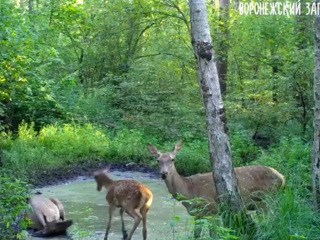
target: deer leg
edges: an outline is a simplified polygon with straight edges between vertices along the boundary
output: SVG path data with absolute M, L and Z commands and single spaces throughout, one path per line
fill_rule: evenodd
M 134 218 L 134 224 L 132 229 L 130 233 L 128 238 L 124 240 L 131 240 L 133 234 L 137 227 L 141 221 L 142 217 L 140 213 L 137 209 L 133 209 L 131 210 L 126 210 L 126 211 L 130 216 Z
M 111 225 L 113 213 L 115 209 L 115 206 L 110 205 L 109 208 L 109 218 L 107 227 L 104 240 L 107 240 L 108 238 L 108 236 Z
M 145 207 L 144 208 L 143 207 L 141 211 L 143 226 L 143 240 L 146 240 L 147 236 L 147 232 L 146 221 L 147 213 L 149 209 L 150 208 Z
M 131 240 L 133 234 L 137 227 L 140 223 L 141 222 L 141 218 L 137 215 L 134 219 L 135 223 L 134 221 L 134 225 L 130 233 L 128 238 L 125 240 Z
M 124 221 L 123 216 L 124 210 L 122 207 L 120 210 L 120 214 L 121 218 L 122 226 L 123 239 L 126 239 L 128 236 L 127 231 L 125 229 Z
M 46 226 L 47 222 L 47 220 L 45 216 L 44 216 L 42 212 L 36 209 L 35 208 L 34 213 L 36 216 L 38 221 L 40 222 L 42 229 Z M 40 227 L 39 225 L 38 227 Z

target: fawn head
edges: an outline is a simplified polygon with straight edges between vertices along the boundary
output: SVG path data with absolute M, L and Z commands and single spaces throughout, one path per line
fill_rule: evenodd
M 108 170 L 109 171 L 111 167 L 110 163 L 105 169 L 94 172 L 94 178 L 97 184 L 97 191 L 101 191 L 102 187 L 106 185 L 105 184 L 108 180 L 109 178 L 107 174 Z

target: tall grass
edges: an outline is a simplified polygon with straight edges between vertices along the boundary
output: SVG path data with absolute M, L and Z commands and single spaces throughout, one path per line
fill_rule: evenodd
M 266 240 L 272 239 L 277 240 L 305 239 L 312 240 L 320 239 L 320 218 L 318 213 L 314 212 L 310 203 L 310 199 L 301 197 L 296 188 L 288 187 L 278 194 L 266 200 L 269 207 L 269 211 L 262 214 L 258 222 L 258 228 L 257 239 Z

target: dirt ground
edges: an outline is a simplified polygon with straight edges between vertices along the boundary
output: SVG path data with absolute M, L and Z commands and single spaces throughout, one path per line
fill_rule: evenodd
M 45 186 L 54 185 L 65 182 L 75 179 L 80 176 L 88 177 L 93 176 L 94 171 L 104 168 L 111 164 L 111 170 L 115 170 L 123 172 L 128 171 L 137 171 L 146 173 L 150 173 L 150 178 L 157 178 L 158 174 L 157 170 L 152 168 L 140 165 L 134 163 L 109 163 L 104 161 L 94 160 L 82 160 L 76 163 L 71 164 L 63 168 L 59 167 L 54 167 L 49 170 L 38 171 L 31 180 L 29 178 L 29 183 L 34 187 L 41 187 Z

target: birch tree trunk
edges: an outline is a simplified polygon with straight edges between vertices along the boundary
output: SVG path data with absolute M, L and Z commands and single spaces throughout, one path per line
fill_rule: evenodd
M 189 3 L 191 23 L 191 40 L 197 62 L 198 81 L 200 86 L 206 113 L 206 121 L 209 144 L 209 152 L 213 175 L 214 180 L 220 206 L 219 211 L 222 215 L 224 226 L 234 229 L 239 235 L 248 237 L 248 239 L 252 239 L 256 231 L 255 225 L 250 216 L 246 214 L 242 204 L 237 186 L 237 180 L 233 169 L 231 151 L 229 137 L 227 133 L 225 111 L 223 105 L 215 59 L 212 44 L 206 9 L 205 0 L 190 0 Z
M 320 202 L 320 16 L 316 14 L 315 19 L 315 59 L 314 82 L 314 105 L 315 103 L 314 110 L 313 127 L 314 135 L 313 139 L 312 158 L 312 179 L 313 199 L 313 203 L 315 210 L 319 210 Z M 315 2 L 320 3 L 320 0 L 318 0 Z
M 209 151 L 211 163 L 212 163 L 214 180 L 219 198 L 219 202 L 227 205 L 232 212 L 239 212 L 242 207 L 241 199 L 240 198 L 237 187 L 237 181 L 233 170 L 229 138 L 227 132 L 225 112 L 222 100 L 217 70 L 213 50 L 206 10 L 205 0 L 190 0 L 189 3 L 191 23 L 191 40 L 197 61 L 198 73 L 198 80 L 201 90 L 206 113 L 206 121 L 209 144 Z

